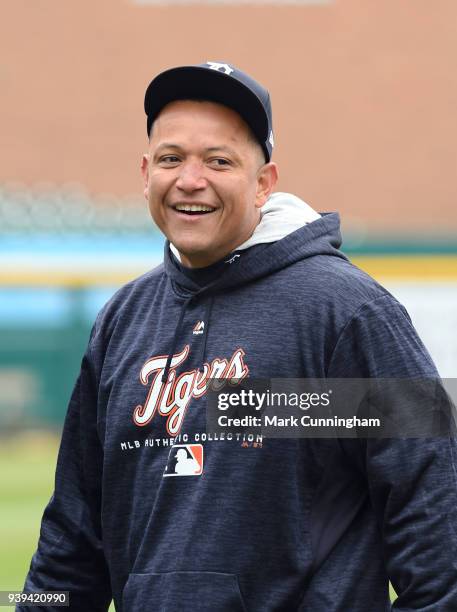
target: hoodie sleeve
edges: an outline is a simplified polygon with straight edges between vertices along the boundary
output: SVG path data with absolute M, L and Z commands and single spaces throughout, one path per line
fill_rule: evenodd
M 93 330 L 88 349 L 82 361 L 81 369 L 70 400 L 58 456 L 54 493 L 44 512 L 37 550 L 34 554 L 24 588 L 25 592 L 52 591 L 69 591 L 70 601 L 70 610 L 100 612 L 108 610 L 111 599 L 110 579 L 102 545 L 101 522 L 101 479 L 103 464 L 103 451 L 97 429 L 97 397 L 95 379 L 91 364 L 91 342 L 94 335 Z M 37 608 L 43 611 L 60 610 L 61 608 L 47 606 Z M 18 606 L 15 612 L 24 612 L 30 608 Z
M 364 475 L 383 541 L 383 550 L 387 571 L 398 597 L 391 609 L 398 612 L 415 611 L 428 612 L 457 610 L 457 445 L 455 436 L 421 438 L 347 439 L 341 441 L 344 449 Z M 404 308 L 388 294 L 362 306 L 349 321 L 340 335 L 331 359 L 328 376 L 332 378 L 390 378 L 435 379 L 438 386 L 438 396 L 447 398 L 441 386 L 436 368 L 416 332 Z

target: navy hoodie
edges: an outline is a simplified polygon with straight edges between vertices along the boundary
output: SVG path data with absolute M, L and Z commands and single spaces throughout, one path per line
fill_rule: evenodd
M 261 441 L 205 434 L 206 380 L 210 377 L 295 378 L 388 377 L 437 378 L 437 373 L 404 308 L 386 290 L 347 260 L 340 250 L 339 215 L 330 213 L 273 243 L 256 245 L 198 273 L 187 271 L 174 258 L 166 244 L 164 264 L 121 288 L 101 311 L 94 326 L 68 410 L 58 461 L 54 494 L 44 513 L 39 543 L 25 584 L 25 590 L 70 590 L 70 610 L 104 612 L 113 596 L 117 611 L 202 612 L 384 612 L 388 610 L 457 611 L 457 531 L 456 448 L 455 439 L 265 439 Z M 391 608 L 388 591 L 389 577 L 399 596 Z

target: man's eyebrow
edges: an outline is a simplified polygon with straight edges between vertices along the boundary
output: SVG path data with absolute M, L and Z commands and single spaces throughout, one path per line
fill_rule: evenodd
M 225 153 L 231 156 L 236 159 L 239 159 L 239 156 L 235 150 L 229 146 L 225 145 L 215 146 L 209 147 L 205 149 L 205 153 L 213 153 L 220 152 Z M 184 151 L 184 148 L 179 145 L 180 144 L 169 142 L 163 142 L 158 145 L 155 151 L 155 154 L 158 154 L 161 150 L 166 149 L 171 149 L 182 152 Z
M 221 146 L 215 146 L 205 149 L 205 151 L 209 153 L 214 152 L 219 152 L 217 151 L 225 152 L 236 157 L 237 157 L 237 154 L 235 150 L 228 146 L 224 145 L 219 145 Z
M 206 148 L 205 151 L 206 152 L 224 151 L 235 155 L 236 154 L 235 150 L 230 147 L 226 145 L 221 145 L 219 146 L 214 146 Z M 157 149 L 167 148 L 182 149 L 182 148 L 179 144 L 168 142 L 164 142 L 157 145 Z
M 181 148 L 180 145 L 173 143 L 164 142 L 159 144 L 156 150 L 157 151 L 165 148 L 172 149 L 182 150 L 182 146 Z

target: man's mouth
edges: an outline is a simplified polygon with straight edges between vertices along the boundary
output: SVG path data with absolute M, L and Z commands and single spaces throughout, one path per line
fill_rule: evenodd
M 183 213 L 187 215 L 194 215 L 209 214 L 215 211 L 215 209 L 209 206 L 198 204 L 179 204 L 173 207 L 177 212 Z

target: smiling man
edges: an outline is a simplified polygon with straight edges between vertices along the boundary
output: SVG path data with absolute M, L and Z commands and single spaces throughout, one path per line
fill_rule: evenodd
M 294 195 L 273 192 L 279 172 L 271 159 L 274 143 L 269 93 L 259 83 L 232 65 L 212 61 L 202 65 L 173 68 L 154 77 L 144 97 L 149 143 L 141 164 L 145 194 L 153 220 L 167 238 L 162 265 L 121 288 L 98 314 L 68 410 L 57 466 L 55 492 L 44 514 L 39 544 L 26 581 L 25 591 L 70 591 L 70 610 L 105 612 L 112 597 L 118 612 L 191 612 L 385 612 L 391 608 L 388 587 L 389 577 L 398 594 L 393 611 L 451 612 L 457 610 L 457 504 L 455 475 L 457 450 L 454 437 L 374 438 L 297 437 L 264 439 L 243 434 L 207 431 L 206 410 L 209 379 L 385 379 L 413 379 L 417 390 L 421 379 L 432 380 L 441 399 L 438 373 L 404 309 L 383 287 L 350 263 L 340 249 L 339 216 L 335 213 L 319 214 Z
M 260 211 L 277 182 L 277 168 L 273 162 L 266 163 L 262 150 L 245 121 L 233 110 L 215 102 L 180 100 L 166 104 L 155 120 L 150 135 L 149 153 L 142 158 L 142 169 L 145 180 L 145 196 L 148 200 L 152 217 L 160 229 L 180 253 L 182 263 L 191 268 L 208 266 L 224 257 L 251 236 L 260 219 Z

